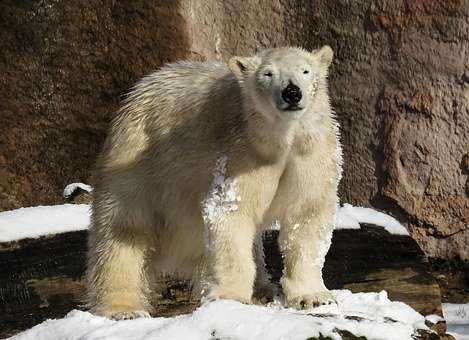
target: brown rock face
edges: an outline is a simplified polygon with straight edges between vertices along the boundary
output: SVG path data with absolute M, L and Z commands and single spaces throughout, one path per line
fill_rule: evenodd
M 110 114 L 117 109 L 121 95 L 141 76 L 159 67 L 162 63 L 186 57 L 189 47 L 185 33 L 185 20 L 179 13 L 178 1 L 155 2 L 151 1 L 126 2 L 122 1 L 47 1 L 1 1 L 0 6 L 0 185 L 0 210 L 40 204 L 51 204 L 60 201 L 63 186 L 74 181 L 86 181 L 99 148 L 104 138 Z
M 352 30 L 339 38 L 339 52 L 336 74 L 333 73 L 332 92 L 342 124 L 345 149 L 345 172 L 342 186 L 343 200 L 359 204 L 369 204 L 390 211 L 409 224 L 412 234 L 428 254 L 435 256 L 469 258 L 469 207 L 467 159 L 469 148 L 469 61 L 467 54 L 469 43 L 469 1 L 375 1 L 362 6 L 362 30 Z M 355 42 L 350 47 L 356 57 L 341 55 L 345 39 Z
M 86 181 L 111 113 L 117 108 L 119 98 L 135 80 L 167 61 L 185 58 L 200 59 L 224 59 L 234 54 L 251 54 L 260 48 L 287 45 L 298 45 L 311 49 L 329 43 L 337 54 L 331 72 L 331 96 L 342 127 L 345 161 L 341 192 L 343 202 L 380 208 L 393 214 L 409 226 L 413 236 L 431 256 L 469 258 L 469 57 L 469 0 L 370 0 L 366 1 L 240 0 L 131 2 L 97 1 L 82 3 L 47 0 L 21 3 L 5 0 L 0 6 L 0 92 L 3 96 L 0 107 L 0 209 L 58 201 L 64 184 L 74 181 Z

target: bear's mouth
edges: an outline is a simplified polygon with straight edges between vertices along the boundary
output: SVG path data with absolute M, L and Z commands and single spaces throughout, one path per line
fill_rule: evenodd
M 305 108 L 297 105 L 289 105 L 289 106 L 283 109 L 283 111 L 299 111 L 304 109 Z

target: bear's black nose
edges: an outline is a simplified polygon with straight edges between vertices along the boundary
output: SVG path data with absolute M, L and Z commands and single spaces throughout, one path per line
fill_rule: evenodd
M 283 89 L 281 94 L 284 101 L 289 104 L 292 105 L 297 105 L 300 101 L 302 97 L 301 89 L 297 86 L 291 83 L 289 83 L 289 85 L 284 89 Z

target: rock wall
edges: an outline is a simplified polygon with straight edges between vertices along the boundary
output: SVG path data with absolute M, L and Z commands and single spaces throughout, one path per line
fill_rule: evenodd
M 392 212 L 401 220 L 408 222 L 413 236 L 429 255 L 447 257 L 459 256 L 469 259 L 469 202 L 467 162 L 469 147 L 469 1 L 437 1 L 433 0 L 393 1 L 333 2 L 326 6 L 318 5 L 316 26 L 321 28 L 316 36 L 336 42 L 337 58 L 332 74 L 332 97 L 342 125 L 345 159 L 345 172 L 341 187 L 342 199 L 347 202 L 374 206 Z
M 61 191 L 67 183 L 87 180 L 96 155 L 104 138 L 110 115 L 117 109 L 120 98 L 131 85 L 143 75 L 154 70 L 163 63 L 186 57 L 189 47 L 185 27 L 185 19 L 180 13 L 178 1 L 155 2 L 151 1 L 61 1 L 55 0 L 33 1 L 7 1 L 0 2 L 0 137 L 0 210 L 40 204 L 52 204 L 61 201 Z
M 431 256 L 469 258 L 469 55 L 469 0 L 369 0 L 365 1 L 245 0 L 194 0 L 145 2 L 93 1 L 89 2 L 44 0 L 24 2 L 4 1 L 0 5 L 0 91 L 4 98 L 0 103 L 0 209 L 58 202 L 63 185 L 72 181 L 87 180 L 96 153 L 103 139 L 110 114 L 117 108 L 120 97 L 135 80 L 166 62 L 182 58 L 203 59 L 224 59 L 234 54 L 250 54 L 263 47 L 287 45 L 299 45 L 309 49 L 325 44 L 331 45 L 337 54 L 330 75 L 332 100 L 341 124 L 345 156 L 344 177 L 341 184 L 341 197 L 344 202 L 380 208 L 408 223 L 413 236 Z

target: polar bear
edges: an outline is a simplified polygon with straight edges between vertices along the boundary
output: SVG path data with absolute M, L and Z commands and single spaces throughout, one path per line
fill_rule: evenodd
M 281 284 L 287 305 L 296 308 L 306 308 L 333 300 L 322 279 L 322 266 L 330 243 L 338 198 L 337 189 L 341 171 L 341 155 L 337 125 L 329 103 L 327 77 L 333 54 L 331 47 L 325 46 L 311 52 L 298 48 L 267 49 L 251 57 L 232 57 L 227 65 L 219 61 L 199 62 L 186 61 L 168 65 L 141 80 L 128 95 L 114 120 L 96 167 L 89 242 L 87 277 L 87 299 L 92 313 L 116 319 L 125 319 L 148 315 L 151 310 L 150 296 L 155 275 L 172 275 L 183 278 L 191 278 L 205 299 L 232 299 L 250 304 L 253 295 L 261 295 L 271 291 L 265 268 L 262 247 L 262 232 L 274 219 L 280 222 L 279 246 L 283 254 L 285 267 Z

